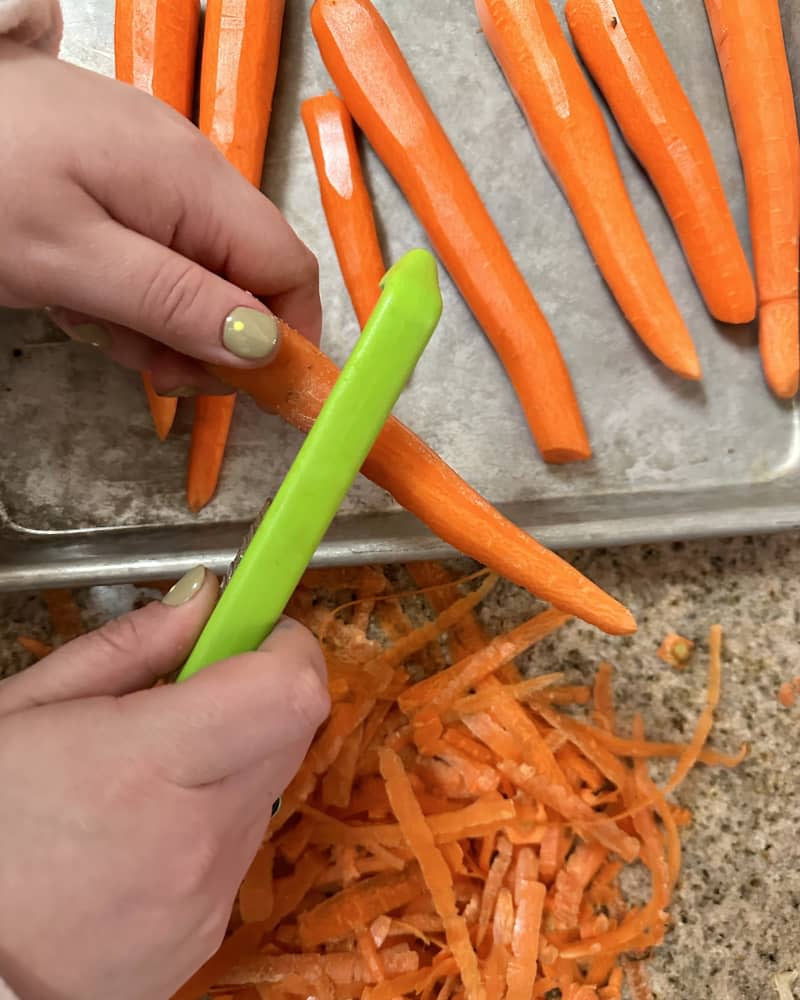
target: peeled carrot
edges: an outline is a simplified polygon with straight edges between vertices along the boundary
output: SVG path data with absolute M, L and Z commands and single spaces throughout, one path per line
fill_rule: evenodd
M 205 21 L 200 88 L 199 127 L 242 175 L 256 186 L 260 185 L 279 57 L 285 0 L 208 0 Z M 191 510 L 198 511 L 210 501 L 216 491 L 235 404 L 235 395 L 198 398 L 187 471 L 187 501 Z
M 745 176 L 760 314 L 759 327 L 761 357 L 766 379 L 774 394 L 789 399 L 797 393 L 800 376 L 800 351 L 798 331 L 798 241 L 800 233 L 800 140 L 778 2 L 774 0 L 704 0 L 714 38 Z
M 302 102 L 301 112 L 318 177 L 322 204 L 341 270 L 360 328 L 364 327 L 380 295 L 380 283 L 386 270 L 379 242 L 370 198 L 364 178 L 355 139 L 352 120 L 346 106 L 336 94 L 329 92 Z
M 326 65 L 353 116 L 401 188 L 428 233 L 435 248 L 500 357 L 517 394 L 541 454 L 549 463 L 588 459 L 591 451 L 568 372 L 556 340 L 457 154 L 425 98 L 390 31 L 369 0 L 316 0 L 311 13 L 312 29 Z
M 117 0 L 115 18 L 115 70 L 117 79 L 133 85 L 163 101 L 189 119 L 192 113 L 200 10 L 200 0 Z M 158 438 L 165 440 L 172 426 L 177 408 L 177 399 L 164 397 L 155 392 L 150 373 L 142 372 L 142 379 Z
M 475 0 L 479 19 L 488 42 L 532 130 L 573 211 L 600 270 L 630 324 L 655 356 L 679 375 L 689 379 L 700 379 L 701 371 L 694 344 L 662 276 L 629 197 L 603 116 L 548 0 Z
M 631 613 L 563 561 L 505 518 L 469 486 L 429 448 L 397 419 L 389 418 L 363 468 L 364 474 L 385 490 L 449 544 L 485 564 L 564 611 L 577 616 L 615 635 L 636 631 Z M 277 414 L 304 432 L 309 431 L 339 372 L 334 363 L 298 333 L 283 325 L 281 347 L 275 360 L 261 369 L 241 370 L 212 366 L 210 370 L 225 382 L 252 395 L 262 407 Z
M 578 51 L 610 107 L 624 137 L 655 186 L 674 225 L 699 288 L 712 315 L 724 323 L 748 323 L 755 317 L 756 303 L 754 283 L 706 136 L 649 18 L 641 0 L 567 0 L 566 19 Z

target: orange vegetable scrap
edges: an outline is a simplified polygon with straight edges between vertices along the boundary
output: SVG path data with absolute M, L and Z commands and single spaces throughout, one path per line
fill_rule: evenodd
M 661 660 L 678 670 L 683 670 L 690 660 L 695 647 L 694 642 L 680 635 L 670 632 L 661 643 L 657 654 Z
M 785 682 L 780 686 L 777 697 L 780 705 L 785 708 L 789 708 L 793 707 L 800 692 L 800 675 L 792 681 Z
M 524 680 L 513 661 L 563 624 L 567 616 L 549 609 L 498 638 L 486 638 L 475 614 L 490 589 L 491 578 L 469 592 L 440 565 L 410 568 L 422 592 L 397 594 L 381 570 L 310 573 L 299 589 L 291 607 L 319 636 L 326 653 L 333 706 L 241 887 L 229 933 L 218 952 L 174 998 L 198 1000 L 206 993 L 243 1000 L 253 988 L 262 1000 L 316 997 L 320 1000 L 536 1000 L 555 990 L 570 1000 L 620 1000 L 624 976 L 637 997 L 647 998 L 645 968 L 627 958 L 655 949 L 669 930 L 669 901 L 680 873 L 683 811 L 667 798 L 698 762 L 733 767 L 740 760 L 706 748 L 721 683 L 721 629 L 711 629 L 707 702 L 688 745 L 648 741 L 642 719 L 635 718 L 630 736 L 618 733 L 610 665 L 602 665 L 582 717 L 565 714 L 549 693 L 564 689 L 562 675 L 542 663 L 537 676 Z M 619 880 L 628 865 L 641 862 L 651 877 L 650 899 L 644 905 L 628 906 Z M 649 775 L 648 760 L 657 757 L 678 758 L 671 778 L 663 789 Z M 423 677 L 432 645 L 450 654 L 450 666 Z M 383 645 L 373 641 L 386 602 L 394 608 Z M 420 598 L 427 599 L 432 620 L 419 625 Z

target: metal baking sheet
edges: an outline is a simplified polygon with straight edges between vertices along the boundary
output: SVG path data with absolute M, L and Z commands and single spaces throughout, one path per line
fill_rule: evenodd
M 574 379 L 592 437 L 595 459 L 582 467 L 548 467 L 538 458 L 514 397 L 493 352 L 445 275 L 444 320 L 396 412 L 473 485 L 546 544 L 562 548 L 777 530 L 800 525 L 800 419 L 796 407 L 774 401 L 762 382 L 754 329 L 721 328 L 706 313 L 663 209 L 612 126 L 614 137 L 633 199 L 675 297 L 697 340 L 706 376 L 700 387 L 675 379 L 643 349 L 613 303 L 481 35 L 470 0 L 377 0 L 557 334 Z M 114 368 L 88 348 L 68 343 L 40 315 L 0 313 L 0 456 L 0 589 L 171 577 L 199 561 L 223 570 L 250 519 L 274 492 L 298 445 L 300 436 L 243 399 L 238 406 L 219 495 L 199 516 L 190 516 L 184 502 L 184 476 L 192 406 L 183 403 L 172 437 L 162 446 L 154 437 L 137 375 Z M 263 187 L 320 257 L 325 318 L 324 348 L 341 363 L 358 333 L 326 229 L 299 111 L 300 100 L 331 86 L 307 26 L 310 0 L 288 0 L 280 74 Z M 741 234 L 747 239 L 745 195 L 732 130 L 703 4 L 695 0 L 648 0 L 653 20 L 708 133 Z M 317 555 L 318 564 L 407 559 L 446 552 L 419 524 L 363 479 L 355 487 Z M 66 0 L 64 57 L 105 73 L 112 73 L 112 0 Z M 370 150 L 365 148 L 366 171 L 376 204 L 387 261 L 428 241 L 402 197 Z M 800 9 L 789 0 L 783 4 L 791 64 L 800 63 Z

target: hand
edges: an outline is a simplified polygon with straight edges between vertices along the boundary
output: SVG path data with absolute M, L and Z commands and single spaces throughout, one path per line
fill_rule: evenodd
M 274 801 L 293 776 L 329 706 L 323 656 L 309 632 L 294 622 L 281 623 L 259 651 L 214 665 L 181 684 L 149 687 L 159 677 L 182 665 L 214 603 L 217 581 L 204 571 L 196 571 L 176 597 L 190 598 L 178 607 L 155 603 L 62 647 L 29 670 L 0 684 L 0 829 L 4 835 L 0 871 L 0 975 L 25 1000 L 166 1000 L 216 950 L 222 939 L 236 891 L 263 838 Z
M 38 53 L 9 40 L 0 40 L 0 93 L 4 96 L 0 127 L 0 305 L 18 308 L 60 307 L 53 317 L 73 338 L 92 342 L 125 367 L 151 371 L 156 390 L 163 393 L 188 384 L 206 391 L 225 391 L 195 360 L 242 367 L 263 365 L 274 349 L 274 325 L 267 307 L 318 344 L 321 326 L 317 262 L 273 205 L 239 174 L 194 126 L 162 103 L 133 88 Z M 245 329 L 231 330 L 225 319 L 238 307 L 245 307 Z

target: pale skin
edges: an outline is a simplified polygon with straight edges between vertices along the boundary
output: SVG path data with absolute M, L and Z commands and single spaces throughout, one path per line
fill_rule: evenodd
M 0 975 L 23 1000 L 167 1000 L 222 940 L 235 892 L 267 828 L 273 802 L 289 783 L 329 708 L 324 659 L 312 636 L 296 623 L 283 622 L 259 651 L 211 666 L 182 685 L 151 686 L 180 666 L 211 611 L 217 594 L 217 581 L 206 572 L 194 592 L 177 607 L 157 602 L 61 648 L 27 671 L 0 683 Z M 124 86 L 0 40 L 0 90 L 4 104 L 0 128 L 0 305 L 21 308 L 59 307 L 54 317 L 68 328 L 89 318 L 107 332 L 104 353 L 127 368 L 149 369 L 160 392 L 190 385 L 206 391 L 225 391 L 202 367 L 203 361 L 248 367 L 262 362 L 233 355 L 221 341 L 225 317 L 238 306 L 272 311 L 318 342 L 321 324 L 316 261 L 272 204 L 242 179 L 195 129 L 163 105 Z

